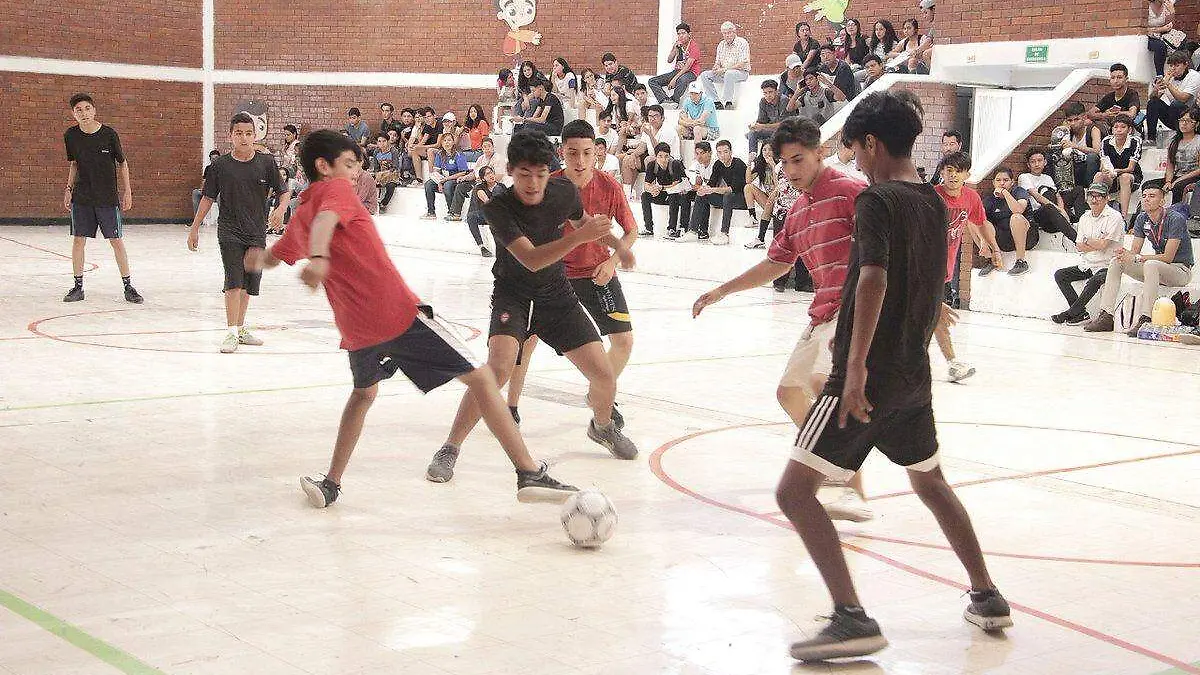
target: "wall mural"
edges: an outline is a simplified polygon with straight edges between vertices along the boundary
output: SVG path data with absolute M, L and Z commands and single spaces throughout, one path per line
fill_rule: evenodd
M 243 100 L 237 104 L 235 113 L 246 112 L 254 119 L 255 125 L 255 140 L 261 143 L 266 139 L 268 131 L 268 106 L 265 102 L 252 100 Z
M 525 30 L 524 27 L 532 24 L 536 15 L 536 0 L 496 0 L 497 18 L 505 22 L 510 29 L 503 43 L 504 54 L 508 56 L 515 56 L 521 53 L 527 45 L 539 45 L 542 37 L 540 33 L 532 30 Z
M 840 29 L 845 21 L 849 0 L 814 0 L 803 7 L 804 12 L 816 12 L 814 22 L 818 22 L 824 19 L 833 25 L 836 29 Z

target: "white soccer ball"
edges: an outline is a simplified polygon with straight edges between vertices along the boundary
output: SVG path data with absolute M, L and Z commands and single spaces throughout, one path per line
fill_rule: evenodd
M 616 529 L 618 518 L 615 508 L 610 500 L 602 492 L 591 490 L 572 494 L 562 506 L 561 523 L 568 538 L 575 546 L 583 548 L 597 548 L 610 539 Z

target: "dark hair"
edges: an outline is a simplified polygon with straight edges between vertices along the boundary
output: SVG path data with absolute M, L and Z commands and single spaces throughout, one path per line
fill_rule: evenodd
M 1190 65 L 1190 57 L 1187 52 L 1180 50 L 1175 50 L 1168 55 L 1165 62 L 1168 64 L 1177 64 L 1182 63 Z
M 624 89 L 617 87 L 613 87 L 611 91 L 616 91 L 618 95 L 618 101 L 615 105 L 609 97 L 609 104 L 601 114 L 603 116 L 608 116 L 611 121 L 628 121 L 628 111 L 627 106 L 628 98 Z
M 1149 179 L 1142 183 L 1141 188 L 1142 192 L 1153 189 L 1165 193 L 1165 178 Z
M 533 79 L 529 84 L 530 88 L 540 87 L 544 89 L 548 92 L 550 91 L 552 87 L 547 79 L 543 77 Z
M 1110 73 L 1117 72 L 1123 72 L 1128 77 L 1128 67 L 1121 63 L 1114 63 L 1110 68 Z
M 283 131 L 288 131 L 299 136 L 299 132 L 296 126 L 292 124 L 288 124 L 283 127 Z
M 810 75 L 816 77 L 818 74 L 818 69 L 814 67 L 806 68 L 803 73 L 803 77 L 806 78 Z
M 694 148 L 696 150 L 700 150 L 711 153 L 712 149 L 711 144 L 706 141 L 700 141 L 695 143 Z
M 881 65 L 883 64 L 882 60 L 878 55 L 871 51 L 862 61 L 864 67 L 873 61 Z
M 69 107 L 72 109 L 81 102 L 87 102 L 95 106 L 94 101 L 90 94 L 84 93 L 77 93 L 69 98 Z
M 477 175 L 479 182 L 483 182 L 486 174 L 488 170 L 494 171 L 493 167 L 489 165 L 484 165 L 477 170 Z
M 913 143 L 924 128 L 919 113 L 920 99 L 908 91 L 906 97 L 889 91 L 872 93 L 861 99 L 845 121 L 842 132 L 842 143 L 848 147 L 855 142 L 863 143 L 868 135 L 875 137 L 893 158 L 903 159 L 911 157 Z
M 829 42 L 825 42 L 820 45 L 819 51 L 824 51 L 835 52 L 835 47 Z
M 494 139 L 490 136 L 486 136 L 488 137 L 484 137 L 481 141 L 481 147 L 483 143 L 489 143 L 493 145 L 493 149 L 495 147 L 495 143 Z
M 294 177 L 294 173 L 292 169 L 288 167 L 278 167 L 279 170 L 282 171 L 288 180 L 292 179 Z
M 594 140 L 595 144 L 602 145 L 607 149 L 607 140 L 601 136 L 597 136 Z
M 407 107 L 401 109 L 400 114 L 402 115 L 405 113 L 407 113 L 415 116 L 416 112 L 414 109 Z
M 601 60 L 602 63 L 612 62 L 616 62 L 617 60 L 616 56 L 611 52 L 607 52 L 602 55 Z
M 1066 104 L 1063 110 L 1064 115 L 1068 117 L 1072 117 L 1080 115 L 1084 113 L 1085 109 L 1082 103 L 1072 101 Z
M 564 75 L 568 73 L 573 73 L 573 71 L 564 57 L 560 56 L 553 59 L 553 62 L 559 63 L 562 67 Z
M 665 112 L 662 106 L 658 104 L 652 104 L 644 108 L 642 112 L 643 116 L 648 118 L 649 112 L 655 111 L 659 113 L 659 115 L 665 119 Z
M 801 27 L 807 27 L 812 28 L 808 22 L 798 22 L 795 26 L 794 33 L 798 33 Z
M 1124 124 L 1132 129 L 1134 125 L 1133 119 L 1128 115 L 1123 113 L 1115 116 L 1112 121 L 1112 125 L 1114 126 L 1119 123 L 1123 123 Z
M 766 79 L 761 83 L 760 88 L 765 89 L 773 89 L 778 90 L 778 84 L 775 80 L 771 79 Z
M 874 26 L 870 35 L 867 40 L 868 47 L 873 53 L 881 43 L 886 52 L 890 52 L 898 40 L 898 37 L 892 23 L 884 18 L 875 22 L 877 25 L 881 25 L 884 29 L 884 38 L 880 41 L 875 33 Z
M 907 25 L 911 24 L 913 28 L 915 34 L 919 29 L 919 22 L 914 18 L 909 18 L 904 21 L 902 25 Z
M 676 31 L 680 30 L 684 30 L 686 32 L 691 33 L 691 28 L 689 24 L 681 22 L 675 28 Z
M 300 162 L 306 176 L 310 183 L 319 181 L 322 177 L 316 166 L 317 159 L 324 159 L 332 165 L 346 151 L 354 152 L 357 158 L 362 151 L 352 140 L 338 132 L 327 129 L 315 130 L 307 136 L 300 149 Z
M 732 145 L 730 141 L 722 139 L 716 143 L 716 147 L 719 148 L 723 146 L 730 148 L 732 151 Z
M 997 178 L 1001 173 L 1008 175 L 1010 179 L 1014 178 L 1015 174 L 1012 169 L 1006 166 L 1002 165 L 995 169 L 993 175 L 993 179 Z
M 237 124 L 249 124 L 255 127 L 255 122 L 252 116 L 246 112 L 238 112 L 231 117 L 229 129 L 232 132 L 234 128 Z
M 427 114 L 434 114 L 436 113 L 435 109 L 431 106 L 424 106 L 421 110 L 422 115 Z
M 671 153 L 671 147 L 668 143 L 664 142 L 658 142 L 654 147 L 654 154 L 656 155 L 659 153 L 664 152 Z
M 382 139 L 384 140 L 388 140 L 388 136 L 384 133 L 380 133 L 375 136 L 376 140 Z
M 806 117 L 789 117 L 781 121 L 771 140 L 771 147 L 777 159 L 781 156 L 783 145 L 797 143 L 810 150 L 820 147 L 821 141 L 821 133 L 820 126 L 813 119 Z
M 208 155 L 210 159 L 215 156 L 219 156 L 222 154 L 219 150 L 213 149 L 208 154 Z
M 539 131 L 520 131 L 511 137 L 507 150 L 508 167 L 516 167 L 522 164 L 534 166 L 551 166 L 555 161 L 555 155 L 554 148 L 545 134 Z
M 472 129 L 481 122 L 486 122 L 487 120 L 482 106 L 478 104 L 471 104 L 467 110 L 464 121 L 464 127 L 467 129 Z M 473 109 L 477 111 L 477 117 L 473 122 L 470 114 Z
M 393 104 L 386 102 L 382 103 L 381 103 L 379 107 L 380 107 L 381 111 L 386 107 L 392 111 L 394 112 L 395 108 Z
M 594 127 L 590 123 L 583 119 L 575 119 L 563 126 L 561 133 L 561 138 L 564 143 L 568 140 L 577 138 L 582 139 L 594 140 L 596 136 Z
M 1025 160 L 1027 165 L 1033 156 L 1039 154 L 1046 158 L 1048 157 L 1047 151 L 1043 148 L 1039 146 L 1035 146 L 1028 149 L 1025 153 Z
M 751 161 L 751 171 L 758 176 L 764 183 L 768 177 L 767 174 L 770 170 L 766 160 L 763 156 L 763 148 L 770 148 L 774 151 L 771 143 L 761 143 L 758 152 Z
M 594 81 L 598 81 L 598 77 L 595 72 L 589 68 L 584 68 L 577 77 L 577 85 L 579 93 L 584 94 L 589 93 L 589 86 L 586 81 L 586 74 L 591 73 Z
M 948 167 L 953 168 L 959 171 L 966 171 L 970 170 L 972 163 L 970 157 L 967 153 L 961 151 L 957 151 L 948 154 L 942 159 L 941 164 L 943 168 Z
M 1174 134 L 1174 135 L 1168 147 L 1168 158 L 1171 166 L 1175 166 L 1178 149 L 1182 138 L 1182 132 Z M 1200 121 L 1200 108 L 1194 106 L 1185 109 L 1180 115 L 1180 120 L 1185 114 L 1194 121 Z
M 507 68 L 501 68 L 498 72 L 498 81 L 502 82 L 506 82 L 513 74 L 511 69 Z
M 352 107 L 347 111 L 347 116 L 357 116 L 361 117 L 361 110 L 356 107 Z
M 961 133 L 957 130 L 952 129 L 943 133 L 942 138 L 955 138 L 961 146 L 963 141 L 963 137 Z

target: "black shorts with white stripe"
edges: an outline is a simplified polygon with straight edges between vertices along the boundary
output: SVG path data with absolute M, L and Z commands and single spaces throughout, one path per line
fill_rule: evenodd
M 893 462 L 909 470 L 930 471 L 938 466 L 938 445 L 931 404 L 896 410 L 876 410 L 871 413 L 871 422 L 863 424 L 849 415 L 845 429 L 838 426 L 838 408 L 840 397 L 823 393 L 812 406 L 798 434 L 791 459 L 802 463 L 835 480 L 846 481 L 857 472 L 873 448 L 877 448 Z
M 402 335 L 385 342 L 348 353 L 355 389 L 368 388 L 400 371 L 423 392 L 427 393 L 460 376 L 470 373 L 482 365 L 458 338 L 434 316 L 431 308 L 423 305 L 411 326 Z

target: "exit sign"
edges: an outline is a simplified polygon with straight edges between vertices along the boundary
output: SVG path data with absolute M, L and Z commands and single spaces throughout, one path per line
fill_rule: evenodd
M 1045 44 L 1039 45 L 1026 45 L 1025 63 L 1046 63 L 1048 59 L 1048 49 L 1049 45 Z

